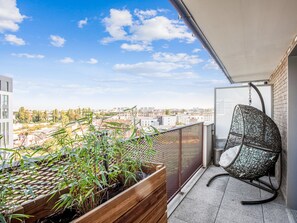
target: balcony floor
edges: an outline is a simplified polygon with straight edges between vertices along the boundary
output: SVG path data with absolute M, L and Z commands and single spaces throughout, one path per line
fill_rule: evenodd
M 271 196 L 268 192 L 258 189 L 240 181 L 230 177 L 224 177 L 216 179 L 209 187 L 206 187 L 206 183 L 210 177 L 218 173 L 224 173 L 223 168 L 212 166 L 208 168 L 172 214 L 169 219 L 169 223 L 209 223 L 213 222 L 218 223 L 245 222 L 250 223 L 278 223 L 280 222 L 285 223 L 289 222 L 284 199 L 281 194 L 272 202 L 260 205 L 241 205 L 240 200 L 250 200 L 264 198 Z

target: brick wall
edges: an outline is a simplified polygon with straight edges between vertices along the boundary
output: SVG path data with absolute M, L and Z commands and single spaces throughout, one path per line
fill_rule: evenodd
M 288 87 L 287 83 L 288 77 L 288 60 L 289 59 L 285 58 L 282 63 L 270 77 L 270 82 L 273 86 L 273 118 L 279 129 L 282 139 L 282 147 L 283 151 L 282 156 L 282 165 L 283 177 L 281 190 L 286 198 L 286 189 L 287 181 L 286 176 L 287 170 L 286 172 L 287 162 L 287 102 L 288 98 L 287 97 Z M 279 176 L 279 162 L 276 169 L 276 175 Z
M 278 67 L 275 70 L 271 76 L 269 82 L 273 87 L 273 118 L 279 129 L 282 139 L 282 165 L 283 177 L 281 190 L 286 200 L 287 175 L 287 128 L 288 118 L 287 120 L 288 113 L 287 109 L 288 101 L 288 56 L 290 52 L 296 45 L 296 41 L 289 46 L 289 48 Z M 279 161 L 276 167 L 276 176 L 279 176 Z

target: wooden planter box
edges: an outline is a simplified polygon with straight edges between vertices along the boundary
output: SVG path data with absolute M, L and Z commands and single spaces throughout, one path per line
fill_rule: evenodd
M 143 172 L 151 173 L 151 175 L 114 197 L 86 214 L 72 221 L 72 223 L 98 223 L 127 222 L 139 222 L 148 223 L 167 222 L 167 204 L 166 181 L 166 170 L 164 165 L 156 164 L 150 164 L 152 166 Z M 49 200 L 50 195 L 40 197 L 32 201 L 25 203 L 14 213 L 22 213 L 35 216 L 25 221 L 27 223 L 33 223 L 37 220 L 48 216 L 53 213 L 52 209 L 56 202 L 59 198 L 60 194 L 67 191 L 64 191 L 59 194 L 57 193 L 53 198 Z
M 162 165 L 155 166 L 157 171 L 145 179 L 139 182 L 110 200 L 77 219 L 72 222 L 75 223 L 102 223 L 109 222 L 107 223 L 116 222 L 129 222 L 133 223 L 138 222 L 148 223 L 167 222 L 167 204 L 166 181 L 166 168 Z

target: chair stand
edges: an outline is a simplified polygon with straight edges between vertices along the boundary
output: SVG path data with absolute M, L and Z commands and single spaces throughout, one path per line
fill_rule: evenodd
M 272 194 L 273 194 L 272 197 L 265 199 L 261 200 L 249 201 L 241 201 L 241 204 L 244 205 L 253 205 L 266 203 L 272 201 L 277 198 L 278 194 L 277 189 L 276 189 L 271 185 L 259 179 L 251 180 L 244 180 L 237 178 L 233 177 L 235 179 L 239 180 L 250 185 L 266 191 Z M 220 173 L 222 174 L 218 174 L 209 179 L 208 183 L 206 185 L 208 188 L 212 182 L 216 179 L 220 177 L 227 176 L 231 177 L 229 173 Z M 254 183 L 253 181 L 259 182 L 257 183 L 259 184 Z

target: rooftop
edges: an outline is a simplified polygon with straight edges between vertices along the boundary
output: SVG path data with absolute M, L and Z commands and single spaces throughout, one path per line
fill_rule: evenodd
M 224 177 L 216 179 L 209 187 L 206 187 L 207 181 L 216 174 L 226 172 L 220 167 L 210 166 L 203 174 L 194 186 L 189 192 L 184 199 L 171 215 L 169 219 L 169 223 L 196 223 L 205 222 L 209 223 L 213 222 L 217 223 L 244 222 L 280 223 L 279 222 L 285 223 L 290 222 L 282 193 L 277 197 L 274 201 L 261 205 L 241 205 L 240 201 L 271 197 L 271 194 L 230 177 Z

